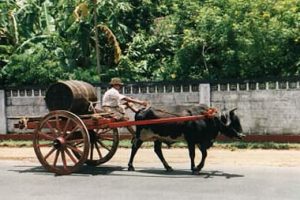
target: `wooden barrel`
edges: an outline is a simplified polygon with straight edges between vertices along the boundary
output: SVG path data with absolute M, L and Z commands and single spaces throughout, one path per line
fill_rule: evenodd
M 47 89 L 45 99 L 47 107 L 49 111 L 58 110 L 67 110 L 76 114 L 87 114 L 91 113 L 89 110 L 90 102 L 97 102 L 97 97 L 96 92 L 94 87 L 88 83 L 82 81 L 74 80 L 69 80 L 67 81 L 60 81 L 52 85 Z

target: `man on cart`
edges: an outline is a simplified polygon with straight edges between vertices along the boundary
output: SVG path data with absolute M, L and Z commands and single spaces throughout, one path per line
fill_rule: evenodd
M 119 121 L 128 120 L 128 117 L 125 116 L 125 109 L 124 107 L 130 103 L 135 103 L 143 106 L 147 106 L 147 102 L 132 98 L 124 95 L 119 92 L 124 84 L 122 82 L 120 78 L 112 78 L 110 82 L 111 88 L 105 92 L 103 98 L 102 103 L 102 107 L 105 112 L 112 113 L 114 118 Z M 130 107 L 135 113 L 136 111 L 134 108 L 130 106 Z
M 147 106 L 147 102 L 132 98 L 124 95 L 119 92 L 124 84 L 122 82 L 120 78 L 114 77 L 116 78 L 112 78 L 110 82 L 111 88 L 105 92 L 103 97 L 102 104 L 102 108 L 105 112 L 112 113 L 112 117 L 116 119 L 118 121 L 124 121 L 129 119 L 125 114 L 125 108 L 126 106 L 130 108 L 133 112 L 137 112 L 137 111 L 134 107 L 129 105 L 131 103 L 135 103 L 143 106 Z M 133 138 L 135 137 L 135 132 L 132 127 L 127 127 L 128 131 L 132 134 Z

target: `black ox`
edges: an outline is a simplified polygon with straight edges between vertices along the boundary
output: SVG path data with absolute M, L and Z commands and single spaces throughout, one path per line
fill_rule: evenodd
M 239 118 L 234 111 L 237 109 L 233 109 L 227 113 L 224 113 L 218 116 L 201 120 L 184 122 L 159 124 L 141 125 L 136 127 L 136 137 L 132 147 L 128 168 L 129 171 L 134 171 L 133 160 L 138 150 L 144 141 L 154 141 L 154 150 L 167 171 L 173 171 L 172 167 L 166 162 L 162 152 L 162 143 L 171 144 L 169 143 L 178 140 L 184 140 L 187 142 L 191 164 L 191 169 L 193 174 L 199 174 L 199 172 L 204 166 L 207 155 L 207 149 L 211 147 L 218 134 L 220 133 L 228 137 L 242 139 L 242 129 Z M 135 116 L 135 120 L 156 119 L 166 117 L 152 108 L 147 108 L 149 109 L 139 110 Z M 196 145 L 200 149 L 202 156 L 200 163 L 195 168 L 195 149 Z M 190 110 L 185 110 L 182 115 L 185 116 L 201 113 L 194 113 Z M 203 105 L 200 110 L 204 111 L 209 108 Z

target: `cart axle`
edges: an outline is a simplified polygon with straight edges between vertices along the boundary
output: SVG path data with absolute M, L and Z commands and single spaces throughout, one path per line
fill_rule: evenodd
M 53 142 L 53 144 L 54 148 L 58 149 L 62 148 L 66 146 L 66 141 L 63 137 L 60 137 L 56 138 Z

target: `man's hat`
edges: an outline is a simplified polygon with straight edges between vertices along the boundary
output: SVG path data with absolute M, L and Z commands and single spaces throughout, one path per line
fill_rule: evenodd
M 112 85 L 124 85 L 121 80 L 120 78 L 114 77 L 116 78 L 112 78 L 109 84 Z

